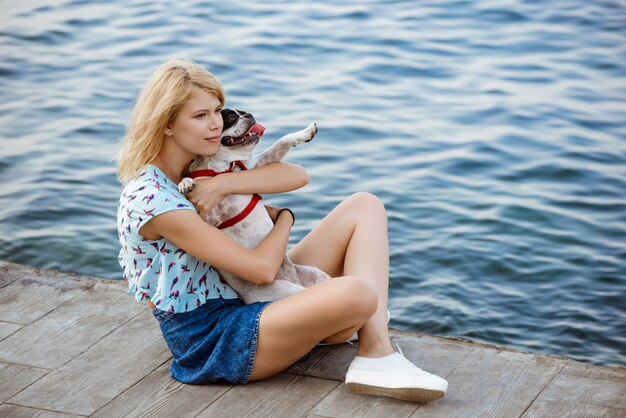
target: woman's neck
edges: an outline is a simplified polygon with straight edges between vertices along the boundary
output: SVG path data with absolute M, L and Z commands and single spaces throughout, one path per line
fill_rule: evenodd
M 151 164 L 159 168 L 170 180 L 176 184 L 180 183 L 183 177 L 183 175 L 191 160 L 187 161 L 172 161 L 172 159 L 166 160 L 159 155 L 149 164 Z

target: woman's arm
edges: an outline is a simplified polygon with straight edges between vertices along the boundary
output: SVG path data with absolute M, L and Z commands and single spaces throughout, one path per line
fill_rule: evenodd
M 283 162 L 269 164 L 249 170 L 228 173 L 216 177 L 222 179 L 225 194 L 265 194 L 284 193 L 298 189 L 308 184 L 309 180 L 308 174 L 304 168 L 299 165 Z
M 293 220 L 288 211 L 281 212 L 272 231 L 255 249 L 248 249 L 241 246 L 220 230 L 208 224 L 195 213 L 188 210 L 175 210 L 156 216 L 145 224 L 140 230 L 140 234 L 148 239 L 157 239 L 165 237 L 184 250 L 195 257 L 215 267 L 232 273 L 243 279 L 256 284 L 268 284 L 273 281 L 283 260 L 287 248 L 289 236 Z
M 298 189 L 309 183 L 309 175 L 304 168 L 298 165 L 283 162 L 269 164 L 249 170 L 227 173 L 208 179 L 199 179 L 193 191 L 186 195 L 187 199 L 192 203 L 203 217 L 225 196 L 229 194 L 269 194 L 286 192 Z

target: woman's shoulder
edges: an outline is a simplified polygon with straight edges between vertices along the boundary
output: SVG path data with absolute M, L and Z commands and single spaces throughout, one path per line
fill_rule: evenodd
M 141 171 L 139 175 L 127 183 L 122 193 L 136 193 L 148 189 L 152 189 L 158 191 L 168 189 L 176 189 L 175 185 L 155 167 L 148 165 Z
M 151 166 L 147 166 L 140 174 L 139 176 L 132 180 L 124 187 L 120 200 L 120 204 L 124 206 L 137 206 L 137 205 L 154 207 L 159 206 L 165 206 L 173 209 L 178 208 L 193 208 L 193 206 L 178 190 L 177 186 L 160 172 L 156 167 Z

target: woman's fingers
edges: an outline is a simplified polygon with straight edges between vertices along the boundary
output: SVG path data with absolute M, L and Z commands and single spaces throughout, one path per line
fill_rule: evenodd
M 216 178 L 208 178 L 206 179 L 200 179 L 196 181 L 196 185 L 194 189 L 186 195 L 187 199 L 194 205 L 199 215 L 204 218 L 209 212 L 209 211 L 219 203 L 225 195 L 222 189 L 221 183 L 213 180 Z

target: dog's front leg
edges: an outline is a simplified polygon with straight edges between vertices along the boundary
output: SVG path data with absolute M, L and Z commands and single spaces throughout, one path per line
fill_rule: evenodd
M 255 157 L 255 162 L 254 166 L 260 166 L 275 162 L 281 161 L 290 149 L 301 143 L 308 142 L 312 140 L 317 133 L 317 126 L 315 122 L 303 130 L 285 135 L 274 143 L 274 144 Z

